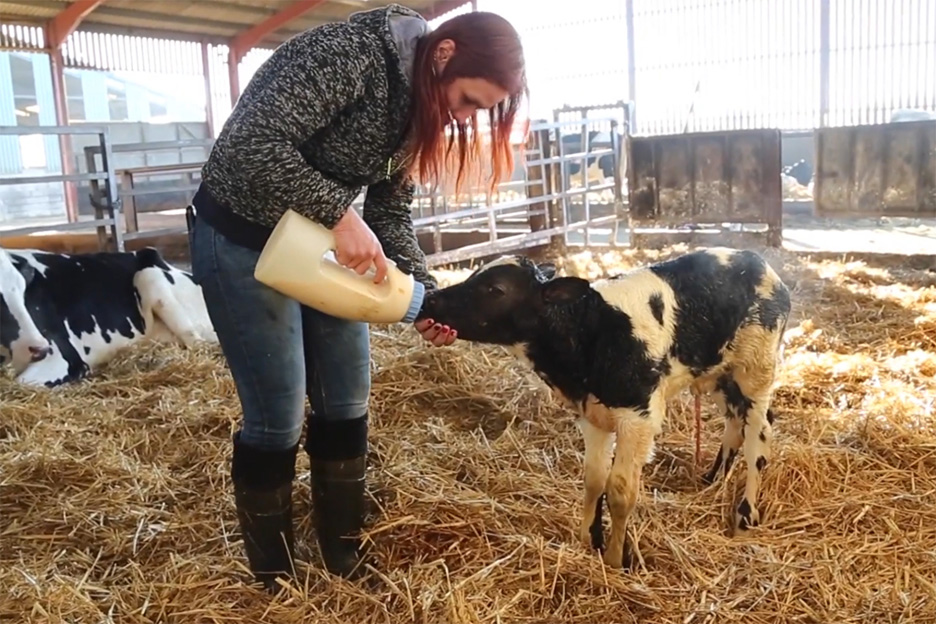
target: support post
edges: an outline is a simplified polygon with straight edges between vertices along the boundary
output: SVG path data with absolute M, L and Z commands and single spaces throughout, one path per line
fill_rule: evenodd
M 820 96 L 819 127 L 825 127 L 829 124 L 830 101 L 830 50 L 831 46 L 830 25 L 830 0 L 820 0 L 820 44 L 819 49 L 820 79 Z
M 60 45 L 50 51 L 52 85 L 55 107 L 56 123 L 62 127 L 68 125 L 67 99 L 64 78 L 64 59 Z M 63 174 L 68 175 L 76 173 L 73 152 L 72 135 L 59 134 L 60 155 Z M 67 217 L 69 223 L 78 222 L 78 203 L 77 182 L 71 181 L 63 181 Z
M 228 75 L 230 94 L 230 105 L 232 111 L 240 94 L 239 77 L 239 64 L 243 55 L 238 55 L 231 43 L 228 53 Z
M 84 18 L 100 5 L 103 0 L 76 0 L 50 19 L 45 27 L 45 37 L 50 58 L 52 83 L 56 118 L 58 125 L 64 126 L 68 125 L 67 98 L 64 77 L 64 59 L 62 51 L 63 44 Z M 59 136 L 60 152 L 63 174 L 69 175 L 75 173 L 72 137 L 64 134 Z M 64 186 L 67 218 L 69 222 L 76 222 L 78 218 L 77 182 L 63 182 Z
M 201 41 L 201 59 L 206 101 L 205 110 L 206 108 L 206 120 L 209 136 L 214 137 L 214 109 L 212 93 L 212 87 L 210 67 L 209 44 L 205 41 Z
M 626 0 L 625 11 L 626 36 L 627 40 L 628 82 L 628 98 L 631 103 L 636 103 L 636 77 L 635 30 L 634 7 L 634 0 Z M 636 106 L 633 106 L 631 112 L 630 119 L 625 119 L 625 123 L 631 123 L 636 125 Z M 631 127 L 628 131 L 633 132 L 635 128 Z

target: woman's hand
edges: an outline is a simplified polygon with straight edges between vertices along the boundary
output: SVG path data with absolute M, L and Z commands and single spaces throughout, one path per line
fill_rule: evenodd
M 341 218 L 332 229 L 336 243 L 335 257 L 339 264 L 352 269 L 360 275 L 365 274 L 372 264 L 376 266 L 376 273 L 374 277 L 374 283 L 381 283 L 387 274 L 387 261 L 377 237 L 353 208 L 349 207 Z
M 419 331 L 423 338 L 427 341 L 438 347 L 451 345 L 455 340 L 457 336 L 457 331 L 453 330 L 447 326 L 438 324 L 432 319 L 424 319 L 414 323 L 415 328 Z

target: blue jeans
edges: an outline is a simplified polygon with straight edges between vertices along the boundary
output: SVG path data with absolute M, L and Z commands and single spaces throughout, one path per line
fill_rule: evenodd
M 193 278 L 201 285 L 208 311 L 237 389 L 243 413 L 240 442 L 260 450 L 279 451 L 294 447 L 299 441 L 305 415 L 305 398 L 309 398 L 314 418 L 337 422 L 359 419 L 367 414 L 370 389 L 370 361 L 368 325 L 323 314 L 281 294 L 256 280 L 252 275 L 260 253 L 234 244 L 217 232 L 201 218 L 197 218 L 191 236 Z M 321 423 L 327 431 L 330 423 Z

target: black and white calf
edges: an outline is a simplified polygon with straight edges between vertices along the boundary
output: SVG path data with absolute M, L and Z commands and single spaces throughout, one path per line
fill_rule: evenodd
M 705 479 L 711 483 L 723 467 L 726 473 L 742 446 L 747 466 L 746 488 L 735 513 L 735 527 L 742 532 L 760 521 L 756 504 L 761 477 L 771 453 L 772 423 L 769 407 L 791 303 L 789 290 L 764 259 L 755 252 L 718 248 L 693 253 L 593 283 L 577 277 L 555 277 L 555 267 L 513 255 L 485 265 L 461 283 L 428 294 L 420 316 L 451 326 L 462 340 L 507 346 L 530 365 L 556 394 L 579 413 L 585 446 L 585 495 L 580 537 L 587 544 L 602 549 L 601 507 L 606 493 L 613 525 L 603 561 L 618 568 L 631 558 L 625 555 L 626 524 L 639 494 L 642 467 L 652 459 L 655 437 L 661 432 L 667 400 L 687 387 L 700 394 L 712 393 L 726 419 L 721 448 Z
M 147 248 L 135 252 L 113 253 L 63 254 L 32 250 L 8 250 L 0 248 L 0 363 L 11 363 L 19 383 L 52 387 L 83 378 L 111 360 L 120 350 L 145 339 L 174 342 L 191 345 L 200 340 L 215 342 L 217 338 L 207 312 L 201 290 L 188 273 L 168 265 L 155 249 Z

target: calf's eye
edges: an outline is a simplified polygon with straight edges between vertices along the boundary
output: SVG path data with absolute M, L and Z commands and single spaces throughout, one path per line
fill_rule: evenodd
M 496 296 L 501 296 L 505 294 L 505 291 L 500 287 L 496 285 L 490 285 L 488 289 L 489 294 Z

